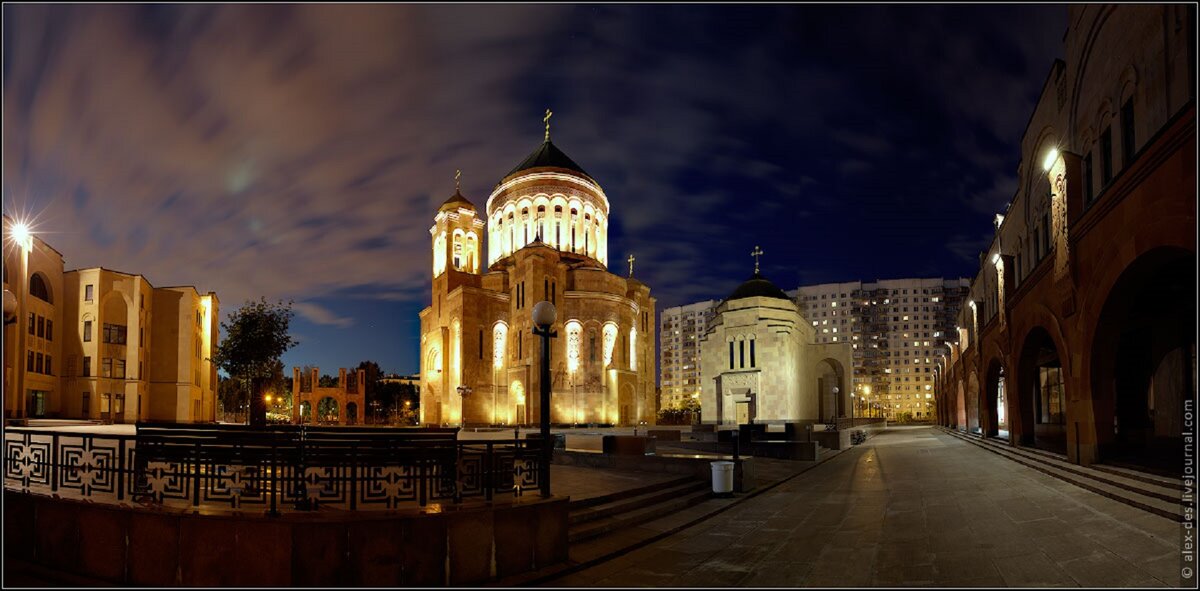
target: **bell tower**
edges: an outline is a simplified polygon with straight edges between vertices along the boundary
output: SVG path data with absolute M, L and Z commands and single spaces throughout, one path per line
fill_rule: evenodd
M 435 280 L 443 275 L 448 269 L 459 272 L 479 275 L 480 269 L 481 237 L 483 233 L 484 221 L 477 216 L 476 208 L 461 192 L 461 187 L 457 184 L 461 176 L 460 170 L 456 175 L 456 192 L 441 205 L 430 230 L 432 242 L 433 258 L 433 276 Z

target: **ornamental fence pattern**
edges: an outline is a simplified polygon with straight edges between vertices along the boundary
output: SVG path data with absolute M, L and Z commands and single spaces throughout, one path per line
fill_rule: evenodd
M 292 425 L 254 429 L 242 426 L 138 424 L 136 436 L 17 428 L 4 429 L 4 487 L 9 490 L 109 503 L 168 508 L 220 508 L 238 510 L 264 510 L 269 514 L 327 508 L 347 510 L 393 509 L 437 503 L 461 503 L 465 500 L 490 501 L 498 495 L 521 496 L 525 490 L 538 489 L 542 448 L 540 439 L 458 441 L 456 429 L 385 429 L 296 426 Z

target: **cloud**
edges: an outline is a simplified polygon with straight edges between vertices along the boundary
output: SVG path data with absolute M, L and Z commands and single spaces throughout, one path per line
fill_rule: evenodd
M 599 180 L 611 200 L 611 260 L 637 254 L 637 272 L 664 306 L 726 295 L 752 270 L 751 248 L 758 242 L 769 252 L 763 263 L 816 276 L 845 272 L 846 259 L 814 256 L 853 219 L 863 219 L 862 242 L 905 239 L 890 232 L 899 214 L 919 219 L 923 202 L 937 203 L 952 229 L 979 217 L 983 226 L 1013 192 L 1004 188 L 1016 161 L 1018 140 L 1066 21 L 1063 7 L 921 7 L 802 6 L 306 5 L 5 5 L 4 208 L 34 210 L 70 268 L 103 265 L 143 274 L 155 285 L 188 284 L 218 292 L 227 310 L 258 296 L 299 300 L 297 311 L 316 323 L 342 328 L 355 320 L 353 304 L 336 312 L 314 303 L 344 299 L 426 305 L 430 279 L 430 226 L 437 207 L 454 189 L 454 170 L 463 170 L 463 192 L 481 209 L 495 182 L 541 142 L 543 108 L 552 107 L 554 141 Z M 957 236 L 948 243 L 952 262 L 974 258 L 970 237 Z M 930 227 L 917 252 L 935 251 L 946 229 Z M 693 33 L 727 27 L 756 34 L 713 37 Z M 885 262 L 925 260 L 899 249 Z
M 339 316 L 321 305 L 309 302 L 295 302 L 292 306 L 295 311 L 316 324 L 326 325 L 330 325 L 342 328 L 348 327 L 354 324 L 354 320 L 351 318 Z

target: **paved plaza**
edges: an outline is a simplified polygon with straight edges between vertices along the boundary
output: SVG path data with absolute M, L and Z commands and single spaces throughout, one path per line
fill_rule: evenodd
M 929 427 L 894 427 L 829 461 L 700 524 L 612 560 L 545 583 L 549 586 L 817 586 L 997 586 L 1020 587 L 1065 586 L 1141 587 L 1179 586 L 1180 566 L 1180 525 L 1044 475 Z

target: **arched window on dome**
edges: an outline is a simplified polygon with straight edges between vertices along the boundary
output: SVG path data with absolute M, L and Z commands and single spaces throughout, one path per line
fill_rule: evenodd
M 590 214 L 585 214 L 584 219 L 584 235 L 583 254 L 590 256 L 591 252 L 590 244 L 591 245 L 590 237 L 591 233 L 591 218 Z
M 530 220 L 529 208 L 524 208 L 521 212 L 523 233 L 523 240 L 521 244 L 522 247 L 530 242 L 530 234 L 529 230 Z
M 553 243 L 555 247 L 561 249 L 562 245 L 562 216 L 563 210 L 562 206 L 555 206 L 554 211 L 554 225 L 555 223 L 554 239 Z
M 572 208 L 569 215 L 569 225 L 571 229 L 570 238 L 570 249 L 573 253 L 578 251 L 578 245 L 576 239 L 576 226 L 578 222 L 578 212 L 576 209 Z
M 505 244 L 504 253 L 506 255 L 511 254 L 515 249 L 515 215 L 511 211 L 508 215 L 507 222 L 508 231 Z
M 548 238 L 546 230 L 546 207 L 543 205 L 538 205 L 536 212 L 536 236 L 544 242 L 548 242 Z

